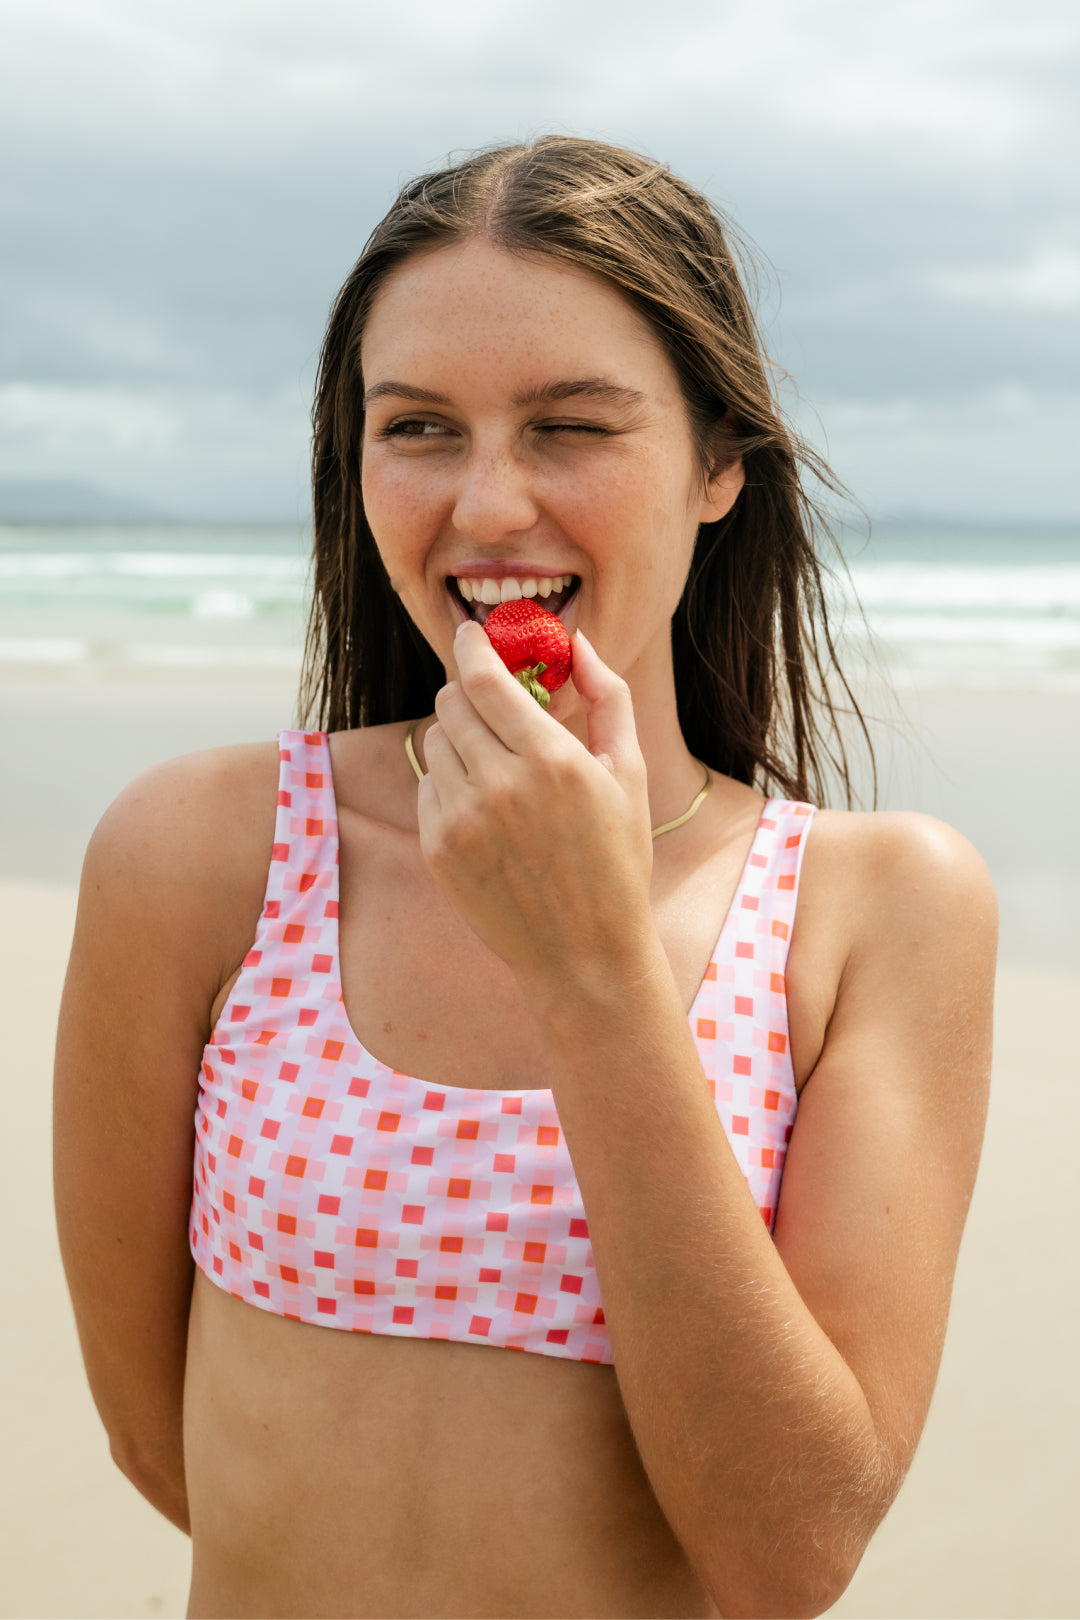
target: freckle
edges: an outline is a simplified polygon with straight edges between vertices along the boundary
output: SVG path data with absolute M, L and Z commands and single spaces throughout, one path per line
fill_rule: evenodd
M 427 1039 L 427 1032 L 423 1030 L 419 1030 L 417 1033 L 417 1038 L 422 1041 Z
M 392 1021 L 388 1020 L 383 1023 L 383 1033 L 391 1033 L 393 1026 Z

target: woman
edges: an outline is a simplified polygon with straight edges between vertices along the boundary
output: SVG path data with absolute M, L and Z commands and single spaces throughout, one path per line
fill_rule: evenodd
M 797 445 L 778 421 L 752 319 L 716 214 L 664 168 L 598 143 L 555 138 L 487 153 L 407 187 L 367 247 L 331 313 L 315 412 L 315 600 L 304 690 L 321 730 L 170 762 L 138 779 L 104 817 L 88 852 L 58 1049 L 57 1184 L 61 1236 L 89 1377 L 119 1467 L 194 1543 L 190 1615 L 815 1615 L 837 1599 L 905 1474 L 930 1402 L 986 1106 L 995 928 L 993 892 L 981 859 L 956 832 L 926 817 L 819 809 L 833 710 L 813 689 L 832 659 Z M 475 619 L 513 595 L 539 595 L 572 632 L 573 671 L 546 711 L 508 674 Z

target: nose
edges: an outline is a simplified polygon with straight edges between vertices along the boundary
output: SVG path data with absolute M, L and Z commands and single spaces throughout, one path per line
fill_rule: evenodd
M 531 530 L 539 515 L 539 508 L 530 486 L 529 474 L 508 445 L 475 446 L 462 471 L 453 508 L 453 523 L 458 532 L 472 540 L 491 543 L 508 535 Z

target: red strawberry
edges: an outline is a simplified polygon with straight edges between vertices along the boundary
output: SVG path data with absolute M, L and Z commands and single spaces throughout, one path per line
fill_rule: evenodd
M 529 597 L 497 605 L 487 617 L 483 627 L 496 651 L 506 666 L 546 710 L 549 705 L 549 694 L 563 686 L 571 673 L 571 643 L 564 626 L 558 617 Z

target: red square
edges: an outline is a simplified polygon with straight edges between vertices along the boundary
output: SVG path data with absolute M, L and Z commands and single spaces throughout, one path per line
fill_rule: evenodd
M 234 1242 L 230 1242 L 229 1247 L 230 1257 L 236 1262 L 240 1262 L 242 1258 L 242 1253 L 238 1245 Z
M 304 873 L 300 875 L 298 887 L 300 893 L 305 893 L 317 882 L 318 872 L 313 873 Z
M 566 1292 L 574 1294 L 580 1294 L 583 1284 L 583 1277 L 572 1275 L 564 1275 L 561 1280 L 560 1285 L 560 1290 Z
M 593 1323 L 595 1325 L 605 1325 L 605 1316 L 602 1308 L 598 1308 L 594 1314 Z
M 457 1296 L 457 1290 L 456 1286 L 442 1284 L 435 1287 L 435 1299 L 456 1300 Z
M 413 1147 L 411 1154 L 411 1163 L 430 1166 L 433 1162 L 434 1152 L 433 1148 L 421 1147 Z
M 759 908 L 759 901 L 758 897 L 749 895 L 743 895 L 741 903 L 742 908 L 756 912 Z
M 284 790 L 279 790 L 277 797 L 277 804 L 281 807 L 291 807 L 291 792 Z
M 531 1189 L 530 1201 L 534 1204 L 551 1205 L 553 1201 L 554 1186 L 543 1184 L 534 1184 Z
M 339 902 L 334 900 L 327 900 L 325 905 L 324 916 L 329 919 L 339 919 Z
M 280 1065 L 279 1072 L 279 1078 L 284 1081 L 290 1083 L 294 1083 L 299 1073 L 299 1065 L 292 1063 L 284 1062 Z
M 481 1268 L 479 1274 L 479 1282 L 497 1283 L 501 1281 L 501 1270 L 493 1268 Z
M 555 1344 L 566 1345 L 568 1337 L 568 1330 L 557 1330 L 553 1329 L 548 1331 L 546 1338 L 548 1342 Z
M 290 923 L 285 926 L 283 937 L 283 942 L 287 944 L 294 944 L 302 941 L 304 933 L 304 926 L 294 923 Z
M 330 1147 L 330 1152 L 337 1155 L 350 1156 L 353 1145 L 354 1139 L 341 1134 L 335 1134 L 332 1139 Z
M 357 1229 L 355 1236 L 355 1247 L 378 1247 L 378 1229 Z
M 279 998 L 288 997 L 291 989 L 291 979 L 287 978 L 273 978 L 271 988 L 271 996 Z
M 474 1120 L 463 1119 L 458 1122 L 456 1134 L 458 1139 L 469 1140 L 477 1140 L 479 1131 L 479 1120 Z
M 368 1169 L 365 1173 L 363 1186 L 369 1190 L 385 1190 L 387 1182 L 387 1171 Z
M 557 1145 L 559 1140 L 559 1130 L 557 1126 L 543 1125 L 537 1128 L 537 1139 L 538 1145 Z
M 492 1319 L 474 1315 L 471 1319 L 468 1332 L 480 1336 L 487 1336 L 490 1330 Z
M 774 1031 L 770 1031 L 768 1039 L 768 1050 L 772 1052 L 783 1053 L 786 1051 L 787 1042 L 784 1034 Z
M 456 1253 L 461 1253 L 463 1249 L 463 1238 L 460 1236 L 452 1236 L 446 1235 L 441 1238 L 439 1247 L 441 1252 Z
M 538 1296 L 522 1292 L 518 1292 L 516 1297 L 514 1311 L 524 1314 L 534 1314 L 538 1300 Z
M 314 1262 L 315 1266 L 327 1269 L 333 1269 L 335 1264 L 335 1257 L 333 1253 L 328 1251 L 315 1251 L 314 1256 Z
M 264 1195 L 265 1191 L 265 1180 L 255 1177 L 249 1177 L 248 1190 L 250 1195 L 261 1199 Z
M 318 1014 L 316 1009 L 312 1008 L 301 1008 L 298 1014 L 298 1025 L 302 1027 L 313 1026 L 317 1021 Z
M 350 1082 L 348 1090 L 349 1095 L 365 1097 L 370 1089 L 370 1080 L 360 1077 L 354 1077 Z
M 319 1196 L 317 1207 L 318 1213 L 336 1215 L 340 1214 L 340 1197 L 324 1194 Z
M 280 915 L 280 901 L 274 900 L 267 901 L 264 907 L 264 916 L 268 919 L 277 919 Z
M 404 1205 L 402 1211 L 401 1219 L 403 1223 L 419 1225 L 423 1223 L 425 1213 L 424 1206 L 408 1205 Z
M 503 1098 L 501 1105 L 501 1112 L 505 1114 L 520 1114 L 522 1111 L 522 1098 L 507 1096 Z
M 260 1134 L 261 1136 L 270 1140 L 276 1140 L 280 1129 L 280 1121 L 270 1119 L 266 1119 L 263 1123 Z
M 301 1116 L 317 1119 L 321 1117 L 325 1104 L 325 1099 L 309 1096 L 304 1103 Z
M 298 1272 L 296 1268 L 288 1266 L 280 1266 L 279 1269 L 282 1280 L 288 1283 L 296 1285 L 299 1281 Z
M 302 1179 L 306 1172 L 307 1158 L 299 1155 L 289 1155 L 286 1160 L 285 1171 L 286 1175 Z
M 764 1105 L 767 1110 L 778 1110 L 780 1096 L 779 1092 L 774 1090 L 766 1090 L 764 1096 Z
M 375 1285 L 372 1280 L 364 1279 L 355 1279 L 353 1285 L 353 1290 L 356 1295 L 373 1295 L 375 1291 Z
M 486 1218 L 486 1230 L 504 1232 L 508 1231 L 508 1215 L 504 1212 L 490 1212 Z
M 444 1094 L 428 1091 L 425 1095 L 423 1104 L 423 1108 L 435 1111 L 443 1111 L 445 1107 L 445 1103 L 446 1099 Z
M 470 1198 L 471 1180 L 466 1178 L 449 1178 L 447 1197 L 466 1199 Z
M 272 847 L 272 862 L 288 862 L 290 850 L 289 844 L 287 843 L 274 843 Z
M 749 1131 L 749 1121 L 748 1117 L 740 1116 L 733 1116 L 732 1121 L 732 1134 L 748 1135 Z
M 244 1023 L 250 1015 L 251 1010 L 251 1006 L 241 1006 L 237 1004 L 233 1006 L 229 1021 L 231 1022 Z M 259 1042 L 261 1043 L 263 1037 L 259 1036 Z
M 771 1207 L 759 1207 L 759 1212 L 767 1226 L 771 1226 L 773 1212 Z
M 753 997 L 734 996 L 734 1010 L 736 1015 L 747 1016 L 753 1016 Z
M 416 1278 L 418 1273 L 418 1262 L 413 1260 L 399 1259 L 396 1263 L 395 1272 L 398 1276 L 410 1278 Z
M 746 959 L 753 959 L 755 952 L 755 947 L 753 942 L 749 941 L 739 941 L 736 945 L 736 949 L 735 953 L 737 958 Z
M 733 1073 L 748 1076 L 752 1074 L 752 1059 L 748 1056 L 733 1055 Z
M 493 1158 L 493 1166 L 496 1171 L 505 1172 L 514 1172 L 517 1157 L 513 1154 L 495 1154 Z
M 332 965 L 332 957 L 328 954 L 318 953 L 313 956 L 312 967 L 312 971 L 318 973 L 327 973 L 331 971 Z
M 569 1233 L 570 1237 L 588 1238 L 589 1234 L 586 1220 L 582 1218 L 575 1218 L 570 1220 Z
M 277 1231 L 292 1235 L 296 1235 L 297 1225 L 296 1217 L 280 1213 L 277 1215 Z
M 262 954 L 261 950 L 253 949 L 248 952 L 243 961 L 243 967 L 253 967 L 259 965 L 261 961 Z
M 527 1262 L 538 1263 L 543 1263 L 546 1253 L 546 1243 L 534 1241 L 527 1241 L 524 1245 L 523 1259 Z
M 256 1280 L 253 1284 L 254 1290 L 260 1297 L 269 1298 L 269 1285 L 265 1282 Z
M 396 1323 L 407 1324 L 412 1324 L 414 1316 L 414 1309 L 411 1307 L 399 1306 L 394 1306 L 392 1314 L 392 1320 Z
M 332 1315 L 336 1314 L 336 1300 L 332 1298 L 325 1298 L 319 1297 L 317 1300 L 317 1309 L 320 1313 Z
M 248 1246 L 261 1252 L 264 1248 L 263 1237 L 259 1234 L 248 1231 Z
M 344 1043 L 340 1041 L 330 1040 L 325 1040 L 322 1055 L 323 1060 L 336 1062 L 341 1058 Z
M 401 1118 L 400 1114 L 387 1111 L 381 1111 L 377 1126 L 378 1130 L 392 1133 L 397 1131 Z

